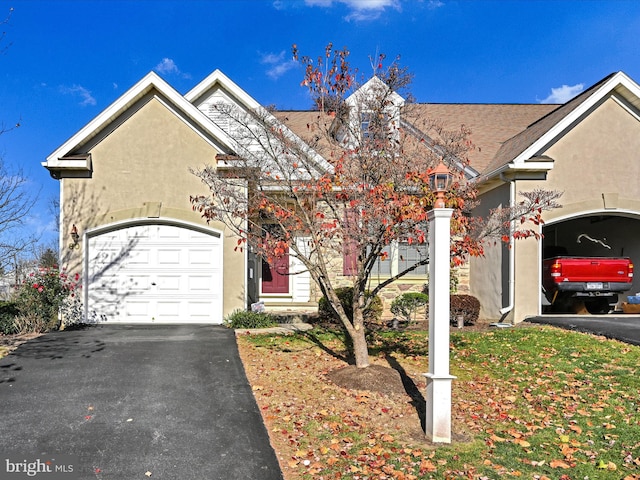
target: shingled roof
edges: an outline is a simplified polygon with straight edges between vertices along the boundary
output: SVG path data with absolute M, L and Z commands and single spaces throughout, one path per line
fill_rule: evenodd
M 423 118 L 429 118 L 442 122 L 445 128 L 452 130 L 464 125 L 471 130 L 471 140 L 475 146 L 474 150 L 470 152 L 469 157 L 472 168 L 479 172 L 485 171 L 505 142 L 520 133 L 541 118 L 558 108 L 558 105 L 542 104 L 433 104 L 426 103 L 413 105 L 413 114 Z M 318 121 L 318 115 L 324 115 L 317 111 L 279 111 L 274 114 L 300 137 L 306 139 L 313 135 L 308 127 Z
M 521 132 L 539 119 L 558 107 L 558 105 L 540 104 L 417 104 L 422 115 L 443 122 L 445 127 L 452 130 L 464 125 L 471 130 L 470 139 L 476 147 L 470 152 L 469 157 L 472 168 L 483 173 L 505 141 Z
M 542 166 L 532 160 L 560 135 L 577 122 L 601 101 L 612 93 L 636 108 L 640 108 L 640 87 L 622 72 L 613 72 L 565 104 L 419 104 L 412 104 L 404 108 L 411 108 L 410 115 L 405 115 L 404 121 L 410 121 L 407 117 L 439 120 L 447 130 L 454 130 L 463 125 L 471 131 L 470 139 L 476 148 L 469 153 L 470 166 L 482 182 L 500 177 L 505 169 L 528 171 L 542 168 L 547 171 L 549 166 Z M 279 112 L 278 118 L 287 117 L 290 128 L 303 138 L 309 138 L 308 126 L 318 119 L 319 111 Z M 413 135 L 421 130 L 417 127 Z
M 580 94 L 565 104 L 558 106 L 552 111 L 538 119 L 536 122 L 504 142 L 484 171 L 485 174 L 489 174 L 510 162 L 540 138 L 553 127 L 575 110 L 592 95 L 593 92 L 615 75 L 615 73 L 613 73 Z

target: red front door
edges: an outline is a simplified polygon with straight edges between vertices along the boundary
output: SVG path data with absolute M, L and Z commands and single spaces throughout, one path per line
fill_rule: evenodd
M 266 294 L 285 294 L 289 293 L 289 257 L 287 249 L 281 257 L 275 259 L 270 263 L 263 259 L 262 262 L 262 289 L 261 293 Z M 281 232 L 280 227 L 276 224 L 271 224 L 265 223 L 262 227 L 264 234 L 273 238 L 277 238 L 281 236 Z
M 283 294 L 289 292 L 289 256 L 287 252 L 282 257 L 275 259 L 271 265 L 266 260 L 262 259 L 262 293 L 267 294 Z

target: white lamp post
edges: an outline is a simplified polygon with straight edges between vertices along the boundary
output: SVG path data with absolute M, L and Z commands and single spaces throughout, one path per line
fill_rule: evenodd
M 445 207 L 444 195 L 451 180 L 450 172 L 444 164 L 440 163 L 429 176 L 431 190 L 436 192 L 436 201 L 432 210 L 428 212 L 429 230 L 429 371 L 425 376 L 427 380 L 426 405 L 426 436 L 430 441 L 440 443 L 451 443 L 451 384 L 454 377 L 449 374 L 449 358 L 450 300 L 449 296 L 450 284 L 450 225 L 453 209 Z

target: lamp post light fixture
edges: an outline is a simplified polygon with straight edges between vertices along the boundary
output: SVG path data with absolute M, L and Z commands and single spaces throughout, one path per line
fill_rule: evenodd
M 425 376 L 427 380 L 426 395 L 426 437 L 434 443 L 451 443 L 451 388 L 454 377 L 449 374 L 450 338 L 449 332 L 450 326 L 450 225 L 453 209 L 445 207 L 444 195 L 451 182 L 450 172 L 444 164 L 440 163 L 429 176 L 430 187 L 436 194 L 436 200 L 432 209 L 427 214 L 429 226 L 429 369 Z
M 434 204 L 434 208 L 444 208 L 445 204 L 444 195 L 451 183 L 451 173 L 444 163 L 441 161 L 433 171 L 429 175 L 429 184 L 431 191 L 436 192 L 436 200 Z

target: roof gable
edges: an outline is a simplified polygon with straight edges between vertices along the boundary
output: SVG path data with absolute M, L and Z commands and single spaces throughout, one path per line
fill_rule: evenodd
M 249 95 L 219 70 L 215 70 L 185 95 L 185 99 L 197 108 L 215 124 L 216 122 L 232 139 L 243 139 L 243 132 L 251 125 L 263 124 L 257 130 L 264 134 L 271 130 L 277 130 L 284 140 L 293 144 L 299 152 L 304 154 L 312 163 L 316 172 L 321 174 L 332 169 L 331 164 L 315 151 L 312 145 L 307 144 L 300 136 L 285 124 L 276 116 Z M 234 152 L 241 156 L 257 156 L 268 152 L 258 152 L 262 148 L 254 135 L 244 139 L 247 142 L 238 143 L 234 141 Z M 233 161 L 223 163 L 232 165 Z
M 363 100 L 373 95 L 380 98 L 383 97 L 389 102 L 392 107 L 399 108 L 405 104 L 405 99 L 394 91 L 390 91 L 389 86 L 384 83 L 381 79 L 376 76 L 373 76 L 348 97 L 344 100 L 347 105 L 351 107 L 357 106 L 360 104 L 367 104 Z
M 232 97 L 234 97 L 235 102 L 243 105 L 245 108 L 254 109 L 261 107 L 261 105 L 221 71 L 218 68 L 183 96 L 190 103 L 197 106 L 203 102 L 217 90 L 221 89 L 227 92 Z
M 172 110 L 186 122 L 191 124 L 213 144 L 220 150 L 229 150 L 232 142 L 226 133 L 213 123 L 194 106 L 154 72 L 150 72 L 108 107 L 48 156 L 43 165 L 51 171 L 58 170 L 90 170 L 90 157 L 87 152 L 83 152 L 83 147 L 89 144 L 96 137 L 104 132 L 130 110 L 146 97 L 154 96 L 170 106 Z
M 483 176 L 486 180 L 503 174 L 507 170 L 524 170 L 528 168 L 527 164 L 539 163 L 541 156 L 548 147 L 579 122 L 605 100 L 613 95 L 622 98 L 633 108 L 640 110 L 640 87 L 623 72 L 617 72 L 608 76 L 568 102 L 541 118 L 526 129 L 508 140 L 501 146 L 491 163 L 487 167 Z M 546 159 L 543 169 L 551 169 L 553 164 Z

